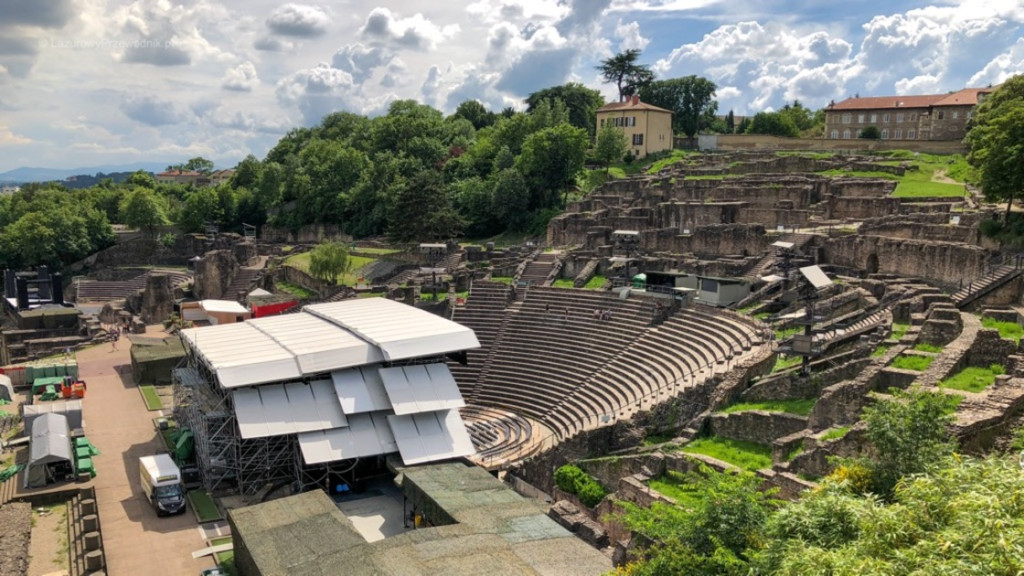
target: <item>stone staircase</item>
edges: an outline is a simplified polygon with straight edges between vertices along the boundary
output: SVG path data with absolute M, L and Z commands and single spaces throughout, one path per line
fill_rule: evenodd
M 557 263 L 557 253 L 540 253 L 535 259 L 528 264 L 517 279 L 518 282 L 525 283 L 531 286 L 547 286 L 549 276 Z
M 759 281 L 762 277 L 772 273 L 777 260 L 775 248 L 771 247 L 767 254 L 763 257 L 742 276 L 752 281 Z M 813 238 L 814 234 L 798 233 L 785 233 L 777 240 L 780 242 L 788 242 L 793 244 L 796 251 L 800 252 Z
M 1005 284 L 1020 275 L 1024 269 L 1009 265 L 1001 265 L 992 269 L 989 273 L 965 286 L 952 295 L 952 299 L 957 307 L 962 309 L 982 297 Z

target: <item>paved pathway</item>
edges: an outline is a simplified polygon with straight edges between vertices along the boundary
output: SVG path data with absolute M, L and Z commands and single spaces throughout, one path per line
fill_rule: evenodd
M 205 546 L 190 508 L 185 514 L 172 517 L 158 518 L 142 493 L 139 484 L 138 457 L 156 453 L 163 447 L 151 420 L 157 413 L 147 411 L 140 394 L 130 375 L 130 342 L 123 337 L 118 344 L 119 351 L 113 351 L 108 343 L 77 352 L 77 359 L 81 375 L 88 387 L 83 409 L 87 435 L 102 454 L 94 458 L 98 476 L 94 479 L 109 575 L 158 574 L 165 576 L 195 576 L 204 568 L 215 566 L 212 558 L 193 559 L 190 553 Z M 161 336 L 156 327 L 150 327 L 147 335 Z

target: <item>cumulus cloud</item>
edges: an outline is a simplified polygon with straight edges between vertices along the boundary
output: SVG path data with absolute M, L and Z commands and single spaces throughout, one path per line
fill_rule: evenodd
M 983 86 L 999 84 L 1014 74 L 1024 73 L 1024 38 L 1020 38 L 1007 50 L 991 59 L 984 67 L 973 75 L 968 81 L 968 85 L 975 86 Z
M 330 16 L 321 7 L 299 4 L 289 3 L 281 6 L 274 10 L 266 20 L 266 26 L 273 32 L 280 35 L 304 38 L 312 38 L 324 34 L 331 22 Z
M 360 31 L 361 35 L 369 42 L 379 45 L 384 44 L 416 49 L 432 50 L 441 42 L 452 37 L 459 32 L 460 28 L 457 23 L 439 27 L 419 13 L 406 18 L 400 18 L 385 7 L 377 7 L 371 11 Z
M 342 110 L 358 112 L 362 110 L 354 81 L 350 73 L 330 66 L 326 63 L 320 63 L 316 67 L 300 70 L 282 79 L 277 85 L 277 98 L 285 105 L 297 107 L 302 115 L 305 125 L 317 124 L 325 115 L 335 111 Z
M 253 44 L 254 48 L 261 51 L 276 52 L 282 52 L 290 50 L 294 48 L 294 43 L 283 39 L 270 36 L 266 36 L 257 39 Z
M 184 115 L 177 108 L 173 102 L 154 95 L 129 95 L 121 102 L 120 109 L 128 118 L 150 126 L 160 126 L 178 123 L 184 119 Z
M 382 47 L 369 47 L 357 43 L 342 47 L 334 55 L 331 63 L 333 67 L 347 72 L 352 76 L 355 83 L 360 84 L 370 78 L 376 69 L 386 65 L 393 59 L 393 55 Z
M 28 144 L 33 141 L 29 138 L 20 136 L 12 132 L 12 131 L 7 125 L 0 125 L 0 147 L 18 145 Z
M 28 26 L 46 28 L 61 28 L 75 15 L 75 3 L 70 0 L 0 0 L 0 12 L 3 16 L 2 25 L 19 26 Z
M 123 33 L 125 46 L 119 57 L 123 62 L 148 64 L 156 66 L 184 66 L 200 59 L 228 60 L 233 56 L 219 47 L 225 22 L 230 22 L 229 13 L 224 6 L 207 0 L 203 0 L 187 5 L 173 5 L 163 0 L 137 0 L 127 6 L 120 8 L 113 17 Z
M 229 90 L 248 92 L 259 85 L 260 81 L 257 74 L 255 67 L 251 62 L 247 61 L 235 67 L 227 70 L 221 84 L 222 88 Z
M 615 37 L 620 41 L 619 46 L 620 50 L 638 49 L 643 50 L 649 44 L 650 39 L 643 37 L 640 31 L 639 23 L 635 21 L 624 24 L 620 18 L 616 25 L 614 33 Z

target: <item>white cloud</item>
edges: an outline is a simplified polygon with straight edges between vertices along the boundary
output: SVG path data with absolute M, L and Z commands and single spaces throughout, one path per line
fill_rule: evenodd
M 247 92 L 251 91 L 260 84 L 260 81 L 255 67 L 251 62 L 247 61 L 239 65 L 227 70 L 221 84 L 222 88 L 229 90 Z
M 172 101 L 153 95 L 129 95 L 121 102 L 120 110 L 131 119 L 149 126 L 158 126 L 175 124 L 184 120 L 185 116 Z
M 383 44 L 415 49 L 432 50 L 440 43 L 457 34 L 460 29 L 458 23 L 439 27 L 419 13 L 406 18 L 401 18 L 392 13 L 390 9 L 383 7 L 377 7 L 371 11 L 360 31 L 363 38 L 374 44 Z
M 620 50 L 638 49 L 643 50 L 650 43 L 650 39 L 643 37 L 640 31 L 640 25 L 635 21 L 624 24 L 620 18 L 616 24 L 614 35 L 620 41 L 619 46 Z
M 343 110 L 361 112 L 363 107 L 360 102 L 356 86 L 350 73 L 329 66 L 325 63 L 320 63 L 316 67 L 300 70 L 280 81 L 277 87 L 278 99 L 285 105 L 298 107 L 306 125 L 316 124 L 326 115 L 334 111 Z
M 0 147 L 18 145 L 28 144 L 33 141 L 29 138 L 17 135 L 6 125 L 0 125 Z
M 208 0 L 201 0 L 188 5 L 173 5 L 165 0 L 137 0 L 116 10 L 112 19 L 122 33 L 110 44 L 123 62 L 148 64 L 156 66 L 185 66 L 201 60 L 230 60 L 234 56 L 221 47 L 224 34 L 231 32 L 224 23 L 231 21 L 228 10 L 221 4 Z M 85 38 L 85 42 L 101 46 L 111 38 Z
M 331 23 L 331 19 L 324 9 L 316 6 L 288 3 L 277 8 L 269 15 L 265 23 L 272 32 L 282 35 L 303 38 L 310 38 L 323 35 Z
M 1017 74 L 1024 73 L 1024 37 L 1016 41 L 1008 50 L 994 57 L 980 70 L 967 81 L 970 86 L 980 86 L 993 85 L 1001 83 L 1011 76 Z
M 357 43 L 342 47 L 334 55 L 332 59 L 332 67 L 348 72 L 352 76 L 355 83 L 361 83 L 370 78 L 375 70 L 386 65 L 394 59 L 393 54 L 381 47 L 368 47 Z

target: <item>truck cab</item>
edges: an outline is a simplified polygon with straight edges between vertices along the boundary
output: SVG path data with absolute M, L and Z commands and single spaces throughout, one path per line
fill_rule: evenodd
M 158 516 L 178 514 L 185 511 L 185 493 L 183 485 L 181 472 L 169 455 L 165 454 L 158 454 L 153 456 L 145 456 L 140 458 L 140 481 L 142 490 Z

